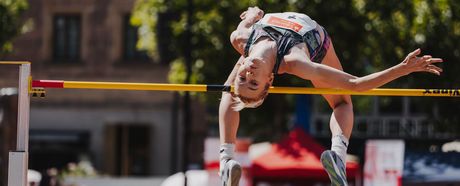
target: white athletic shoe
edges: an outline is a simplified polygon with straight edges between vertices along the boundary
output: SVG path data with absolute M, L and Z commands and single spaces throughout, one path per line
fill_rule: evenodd
M 242 173 L 242 169 L 240 164 L 236 161 L 231 159 L 227 159 L 225 160 L 221 160 L 221 166 L 223 166 L 223 168 L 221 168 L 220 176 L 222 181 L 222 186 L 237 186 L 239 185 L 239 181 Z
M 345 168 L 344 163 L 338 155 L 334 152 L 330 150 L 327 150 L 322 153 L 321 157 L 321 161 L 324 168 L 328 174 L 330 179 L 333 186 L 348 186 L 348 183 L 346 177 L 346 172 Z

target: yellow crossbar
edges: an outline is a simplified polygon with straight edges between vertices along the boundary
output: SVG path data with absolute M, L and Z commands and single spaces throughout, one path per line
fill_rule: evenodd
M 381 88 L 360 92 L 340 89 L 320 88 L 312 88 L 290 87 L 271 87 L 268 93 L 289 94 L 313 94 L 336 95 L 354 95 L 377 96 L 422 96 L 445 97 L 460 97 L 460 89 L 397 89 Z
M 34 80 L 31 87 L 56 88 L 81 89 L 98 89 L 121 90 L 139 90 L 162 91 L 182 91 L 203 92 L 207 92 L 233 91 L 233 87 L 221 85 L 190 84 L 173 84 L 151 83 L 139 83 L 117 82 L 98 82 L 76 81 L 46 80 Z M 390 89 L 388 88 L 374 89 L 367 91 L 359 92 L 340 89 L 320 88 L 289 87 L 288 87 L 270 87 L 269 93 L 276 94 L 316 94 L 339 95 L 356 95 L 379 96 L 424 96 L 447 97 L 460 97 L 460 89 Z
M 207 92 L 207 85 L 187 84 L 171 84 L 149 83 L 134 83 L 112 82 L 94 82 L 72 81 L 64 81 L 64 88 L 83 89 L 100 89 L 123 90 L 140 90 L 163 91 L 184 91 L 203 92 Z

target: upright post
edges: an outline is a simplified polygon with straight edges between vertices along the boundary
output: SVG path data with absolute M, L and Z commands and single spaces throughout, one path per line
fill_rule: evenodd
M 184 182 L 184 186 L 188 186 L 187 172 L 190 161 L 189 162 L 190 153 L 189 155 L 191 145 L 190 140 L 192 119 L 190 105 L 191 107 L 191 100 L 189 92 L 185 92 L 183 106 L 183 112 L 184 116 L 183 120 L 184 128 L 183 133 L 184 131 L 183 145 L 184 149 L 183 153 L 183 162 Z M 193 0 L 187 0 L 187 11 L 186 34 L 185 32 L 186 37 L 184 55 L 184 59 L 186 66 L 186 75 L 185 84 L 190 84 L 190 78 L 192 74 L 192 42 L 193 8 Z
M 8 186 L 27 186 L 28 155 L 29 126 L 30 99 L 29 94 L 29 86 L 31 70 L 31 65 L 28 63 L 20 65 L 19 77 L 18 94 L 18 115 L 16 151 L 9 151 L 8 180 Z

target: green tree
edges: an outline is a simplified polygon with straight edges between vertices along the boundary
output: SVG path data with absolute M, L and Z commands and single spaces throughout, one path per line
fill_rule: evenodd
M 262 1 L 250 0 L 233 1 L 229 0 L 194 0 L 195 10 L 193 14 L 192 38 L 194 66 L 192 83 L 222 84 L 239 56 L 232 47 L 228 37 L 240 21 L 239 14 L 251 6 L 258 6 L 266 12 L 296 11 L 307 14 L 324 27 L 332 37 L 335 49 L 342 62 L 345 71 L 360 76 L 398 64 L 410 51 L 420 47 L 426 53 L 444 58 L 446 63 L 442 65 L 445 70 L 441 77 L 435 77 L 430 74 L 415 74 L 398 80 L 387 86 L 394 87 L 428 88 L 459 87 L 460 78 L 455 78 L 460 66 L 454 63 L 460 54 L 458 49 L 460 29 L 460 2 L 453 0 L 414 0 L 410 1 L 382 0 L 375 1 L 355 0 L 317 0 L 313 1 L 291 0 L 287 1 L 277 0 L 266 0 Z M 148 50 L 152 56 L 161 57 L 160 49 L 165 47 L 171 60 L 170 80 L 175 83 L 182 83 L 185 78 L 185 68 L 181 57 L 184 50 L 183 46 L 186 18 L 187 0 L 166 1 L 162 0 L 139 0 L 136 5 L 132 22 L 140 26 L 141 47 Z M 287 115 L 293 109 L 294 101 L 291 95 L 270 95 L 261 108 L 242 112 L 242 134 L 249 134 L 259 139 L 270 139 L 286 130 Z M 460 121 L 453 110 L 458 103 L 449 99 L 437 99 L 423 98 L 424 101 L 416 101 L 414 106 L 423 112 L 440 116 L 436 122 L 447 124 Z M 283 75 L 275 80 L 275 85 L 305 86 L 305 81 Z M 214 117 L 211 121 L 216 122 L 218 99 L 220 94 L 203 94 Z M 369 97 L 354 97 L 357 113 L 369 111 Z M 171 34 L 168 38 L 163 35 L 159 36 L 160 30 L 169 30 Z M 389 103 L 399 99 L 382 97 Z M 432 112 L 433 105 L 437 105 L 437 113 Z M 400 104 L 388 104 L 389 108 L 393 107 Z M 167 40 L 167 42 L 157 42 L 160 40 Z
M 394 87 L 429 88 L 458 88 L 460 85 L 460 80 L 456 75 L 460 70 L 460 66 L 456 62 L 460 55 L 458 47 L 460 43 L 460 2 L 453 0 L 440 0 L 386 1 L 373 1 L 355 0 L 356 9 L 363 15 L 368 18 L 364 26 L 366 30 L 364 37 L 366 45 L 362 51 L 365 57 L 372 61 L 377 70 L 393 65 L 404 57 L 407 53 L 416 48 L 421 48 L 424 53 L 432 54 L 434 56 L 443 58 L 445 62 L 440 65 L 445 70 L 439 78 L 427 73 L 417 73 L 401 79 L 390 85 Z M 451 98 L 414 98 L 413 104 L 411 109 L 415 111 L 432 115 L 432 122 L 436 123 L 437 129 L 459 133 L 460 129 L 459 125 L 452 125 L 459 123 L 460 119 L 454 108 L 458 108 L 459 101 Z
M 27 9 L 28 5 L 26 0 L 0 0 L 0 56 L 6 53 L 12 51 L 13 47 L 11 42 L 13 38 L 20 34 L 23 30 L 23 22 L 21 18 L 22 13 Z

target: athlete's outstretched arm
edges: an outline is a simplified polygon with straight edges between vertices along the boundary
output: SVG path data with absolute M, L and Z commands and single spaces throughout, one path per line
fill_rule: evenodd
M 239 112 L 233 110 L 233 99 L 231 93 L 223 92 L 222 95 L 219 107 L 219 127 L 220 139 L 221 143 L 230 143 L 234 144 L 236 141 L 237 130 L 239 125 L 239 121 L 240 117 Z M 245 57 L 241 56 L 238 61 L 235 65 L 226 82 L 225 81 L 225 85 L 232 85 L 236 77 L 239 66 L 244 58 Z
M 429 72 L 438 75 L 442 72 L 442 69 L 432 64 L 442 62 L 443 60 L 439 58 L 433 58 L 429 55 L 425 55 L 421 57 L 417 57 L 421 52 L 420 48 L 409 54 L 402 62 L 390 68 L 362 77 L 357 77 L 336 69 L 320 64 L 309 62 L 305 62 L 305 58 L 302 59 L 298 58 L 284 59 L 292 63 L 287 72 L 304 79 L 314 80 L 326 82 L 332 86 L 339 88 L 357 91 L 365 91 L 370 89 L 379 87 L 398 78 L 409 74 L 413 72 Z
M 252 25 L 263 17 L 264 13 L 262 10 L 257 7 L 249 7 L 247 11 L 243 12 L 240 16 L 242 20 L 239 24 L 236 30 L 231 33 L 230 40 L 231 42 L 233 47 L 242 55 L 244 54 L 244 48 L 247 41 L 251 33 L 251 29 L 250 29 Z

